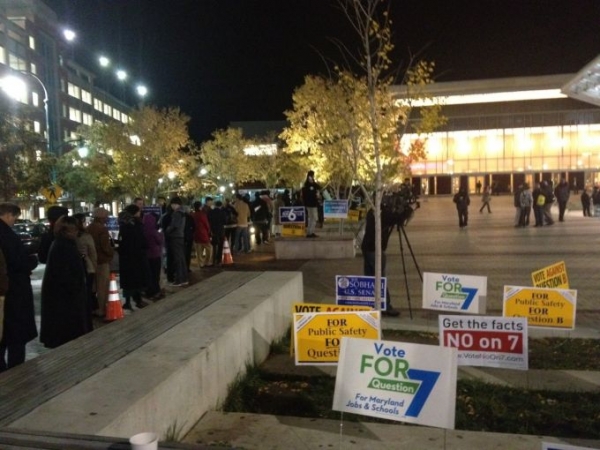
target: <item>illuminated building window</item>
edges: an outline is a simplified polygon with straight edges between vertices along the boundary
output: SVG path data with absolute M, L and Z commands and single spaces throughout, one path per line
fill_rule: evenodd
M 108 116 L 112 116 L 112 107 L 110 105 L 106 104 L 104 104 L 103 110 L 104 114 Z
M 81 111 L 75 108 L 70 107 L 69 110 L 69 119 L 76 122 L 81 123 L 82 121 L 82 115 Z
M 22 71 L 26 71 L 27 69 L 27 65 L 25 60 L 9 52 L 8 59 L 8 64 L 13 70 Z
M 29 45 L 30 49 L 35 50 L 36 48 L 35 38 L 33 36 L 29 36 Z
M 72 83 L 69 82 L 68 85 L 68 94 L 73 97 L 80 99 L 81 97 L 81 89 L 77 86 Z
M 39 96 L 37 92 L 32 92 L 32 102 L 33 106 L 39 107 Z
M 3 46 L 0 46 L 0 63 L 5 64 L 6 64 L 6 52 Z
M 30 70 L 32 74 L 37 75 L 37 65 L 34 63 L 30 63 Z
M 98 99 L 94 99 L 94 109 L 101 112 L 103 111 L 103 102 Z
M 113 113 L 112 115 L 114 119 L 119 120 L 120 120 L 120 113 L 121 115 L 120 111 L 115 108 L 114 110 L 113 108 Z
M 81 90 L 81 100 L 86 103 L 91 105 L 92 103 L 92 97 L 90 92 L 86 90 L 82 89 Z
M 40 122 L 36 121 L 33 121 L 33 126 L 34 132 L 40 134 L 41 132 L 41 127 Z
M 83 124 L 86 125 L 91 126 L 93 123 L 93 118 L 91 114 L 83 113 L 82 117 L 83 119 Z

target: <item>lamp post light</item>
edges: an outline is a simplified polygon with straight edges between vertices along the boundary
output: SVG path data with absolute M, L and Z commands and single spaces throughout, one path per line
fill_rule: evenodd
M 52 153 L 53 148 L 52 147 L 48 100 L 48 92 L 45 85 L 39 77 L 31 72 L 23 71 L 19 71 L 19 73 L 32 78 L 37 81 L 43 90 L 44 96 L 43 100 L 44 108 L 46 131 L 46 148 L 48 153 Z M 1 85 L 3 90 L 12 97 L 17 100 L 22 101 L 25 91 L 25 82 L 17 76 L 9 75 L 3 79 Z

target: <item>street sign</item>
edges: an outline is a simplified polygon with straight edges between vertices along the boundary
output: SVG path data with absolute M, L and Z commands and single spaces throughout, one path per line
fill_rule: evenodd
M 52 186 L 46 188 L 42 188 L 40 191 L 41 195 L 43 195 L 49 203 L 56 203 L 63 193 L 63 191 L 61 187 L 57 185 L 50 185 Z

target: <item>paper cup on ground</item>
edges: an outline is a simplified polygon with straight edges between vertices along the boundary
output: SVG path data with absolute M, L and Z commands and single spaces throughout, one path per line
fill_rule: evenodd
M 158 437 L 156 433 L 148 432 L 144 432 L 132 436 L 129 440 L 132 450 L 158 450 Z

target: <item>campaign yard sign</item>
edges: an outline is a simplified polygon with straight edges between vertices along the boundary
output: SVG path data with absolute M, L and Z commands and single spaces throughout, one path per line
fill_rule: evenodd
M 323 211 L 325 219 L 346 219 L 348 216 L 348 200 L 325 200 L 323 203 Z
M 279 218 L 281 224 L 305 224 L 305 208 L 296 206 L 297 207 L 279 207 Z
M 455 425 L 456 384 L 457 372 L 457 352 L 455 348 L 387 341 L 363 340 L 345 337 L 342 341 L 332 409 L 340 411 L 385 419 L 452 429 Z
M 350 336 L 362 339 L 381 339 L 380 316 L 379 311 L 358 311 L 341 313 L 300 313 L 294 314 L 294 325 L 295 361 L 296 365 L 334 365 L 338 363 L 340 343 L 342 338 Z
M 528 321 L 528 326 L 542 328 L 574 329 L 575 322 L 577 291 L 575 290 L 521 287 L 517 286 L 504 286 L 503 307 L 503 317 L 525 317 Z
M 374 310 L 371 307 L 359 305 L 338 305 L 334 304 L 314 303 L 293 303 L 293 309 L 292 314 L 297 313 L 304 313 L 337 312 L 364 311 L 370 311 Z
M 487 286 L 487 277 L 425 272 L 423 278 L 423 308 L 459 313 L 466 313 L 477 314 L 484 313 L 486 308 Z
M 563 261 L 562 261 L 535 271 L 531 274 L 534 287 L 551 288 L 556 288 L 569 289 L 569 284 L 565 262 Z
M 348 276 L 336 275 L 336 303 L 339 305 L 357 305 L 368 306 L 375 309 L 375 277 L 369 276 Z M 387 310 L 386 295 L 387 280 L 386 277 L 381 277 L 381 292 L 380 296 L 381 300 L 381 311 Z
M 472 316 L 447 315 L 439 315 L 439 338 L 441 346 L 458 348 L 458 358 L 457 362 L 459 366 L 476 366 L 523 370 L 528 370 L 528 334 L 527 319 L 514 317 L 514 318 Z

